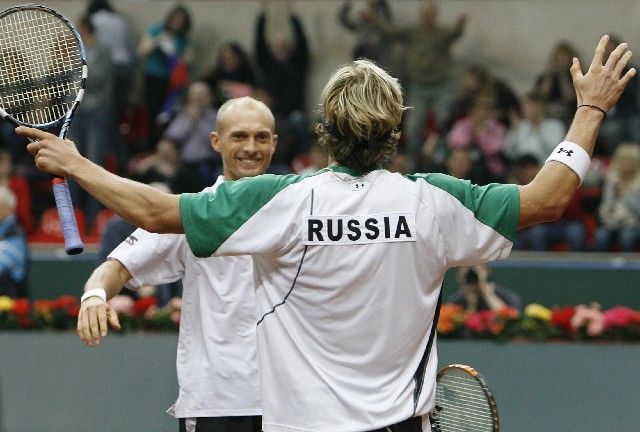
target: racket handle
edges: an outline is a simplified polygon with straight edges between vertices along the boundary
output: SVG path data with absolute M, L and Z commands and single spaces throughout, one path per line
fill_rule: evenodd
M 83 252 L 84 246 L 79 233 L 69 189 L 66 179 L 55 177 L 52 182 L 52 186 L 58 213 L 64 238 L 66 254 L 71 255 L 75 255 Z

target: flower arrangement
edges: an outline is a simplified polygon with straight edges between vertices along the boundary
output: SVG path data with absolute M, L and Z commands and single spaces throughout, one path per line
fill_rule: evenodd
M 568 306 L 548 308 L 539 304 L 528 304 L 521 314 L 517 309 L 505 307 L 495 311 L 468 312 L 457 304 L 445 304 L 441 306 L 437 328 L 440 339 L 475 338 L 501 340 L 539 340 L 554 339 L 640 341 L 640 312 L 624 306 L 617 306 L 604 311 L 596 302 L 589 305 Z M 76 328 L 80 306 L 78 297 L 66 295 L 53 300 L 39 300 L 15 299 L 0 295 L 0 330 L 27 329 L 49 329 L 72 330 Z M 110 300 L 109 304 L 118 314 L 123 331 L 143 330 L 176 331 L 179 325 L 181 312 L 181 299 L 173 298 L 163 307 L 159 307 L 156 297 L 144 297 L 137 300 L 119 295 Z

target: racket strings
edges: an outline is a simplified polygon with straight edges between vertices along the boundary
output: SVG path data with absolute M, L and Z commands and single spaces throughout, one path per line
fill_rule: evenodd
M 83 76 L 83 61 L 79 44 L 70 28 L 61 20 L 55 16 L 42 10 L 20 10 L 0 18 L 0 105 L 17 120 L 27 124 L 38 125 L 50 123 L 62 118 L 72 105 L 80 89 Z
M 436 401 L 435 422 L 441 432 L 491 432 L 495 429 L 492 410 L 486 395 L 479 382 L 466 372 L 454 369 L 448 372 L 441 377 L 436 388 Z

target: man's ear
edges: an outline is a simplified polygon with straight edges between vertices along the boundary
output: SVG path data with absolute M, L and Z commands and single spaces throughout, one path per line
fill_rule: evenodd
M 271 148 L 271 154 L 272 156 L 275 152 L 278 142 L 278 135 L 274 134 L 272 137 L 272 142 L 273 144 Z
M 221 153 L 220 148 L 220 141 L 218 133 L 214 131 L 213 130 L 210 134 L 210 139 L 211 145 L 215 152 Z

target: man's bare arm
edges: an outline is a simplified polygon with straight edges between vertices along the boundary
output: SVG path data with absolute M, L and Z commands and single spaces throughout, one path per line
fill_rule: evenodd
M 60 139 L 54 135 L 32 128 L 22 126 L 15 129 L 18 134 L 36 140 L 27 146 L 30 153 L 34 155 L 37 168 L 55 175 L 73 179 L 84 189 L 99 201 L 131 223 L 148 231 L 162 233 L 182 233 L 183 229 L 179 211 L 179 196 L 164 193 L 150 186 L 114 175 L 80 155 L 72 141 Z
M 619 45 L 611 54 L 603 66 L 603 56 L 608 39 L 605 35 L 599 42 L 591 64 L 587 73 L 583 75 L 579 61 L 574 58 L 571 72 L 577 96 L 578 106 L 585 104 L 596 106 L 607 112 L 616 104 L 629 81 L 636 75 L 635 69 L 631 69 L 621 77 L 623 71 L 631 56 L 626 43 Z M 562 163 L 552 161 L 545 164 L 530 184 L 520 187 L 520 214 L 519 229 L 540 223 L 556 220 L 561 216 L 579 185 L 579 178 L 575 172 Z M 605 114 L 594 107 L 585 106 L 577 109 L 573 122 L 565 139 L 580 146 L 589 154 L 592 154 L 598 132 Z

